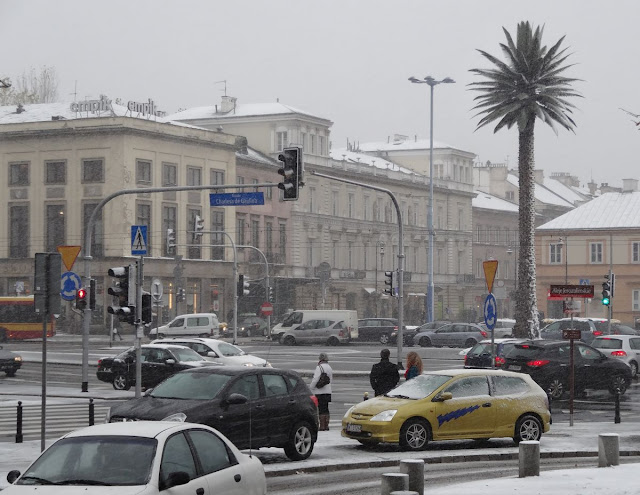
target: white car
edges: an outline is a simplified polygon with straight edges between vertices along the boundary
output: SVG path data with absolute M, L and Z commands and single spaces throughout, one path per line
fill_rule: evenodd
M 592 341 L 591 346 L 597 349 L 609 357 L 620 359 L 627 363 L 631 368 L 633 378 L 637 378 L 638 374 L 638 369 L 640 361 L 640 336 L 630 335 L 607 335 L 598 337 Z
M 169 493 L 179 495 L 222 493 L 230 495 L 266 495 L 266 480 L 263 466 L 257 457 L 243 454 L 222 433 L 205 425 L 171 422 L 142 421 L 103 424 L 81 429 L 67 434 L 54 443 L 35 460 L 23 474 L 16 470 L 8 472 L 7 479 L 12 485 L 3 490 L 3 494 L 51 494 L 88 493 L 95 495 L 116 493 L 120 495 Z
M 230 343 L 221 340 L 206 338 L 184 338 L 177 337 L 173 338 L 159 339 L 152 342 L 154 344 L 174 344 L 188 347 L 192 349 L 207 360 L 226 365 L 247 366 L 256 366 L 271 367 L 270 363 L 264 359 L 247 353 L 239 347 Z

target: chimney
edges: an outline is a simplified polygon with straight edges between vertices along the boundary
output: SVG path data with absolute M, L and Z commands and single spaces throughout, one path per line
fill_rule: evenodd
M 542 169 L 535 169 L 534 172 L 534 177 L 535 183 L 539 184 L 543 184 L 544 178 L 544 170 Z
M 593 197 L 596 193 L 597 189 L 597 183 L 595 183 L 592 179 L 587 185 L 590 193 Z
M 623 184 L 622 191 L 624 193 L 633 192 L 637 192 L 638 190 L 638 180 L 636 179 L 624 179 L 622 180 Z
M 234 110 L 235 110 L 237 98 L 224 95 L 226 96 L 222 96 L 221 107 L 221 112 L 224 113 L 228 113 Z

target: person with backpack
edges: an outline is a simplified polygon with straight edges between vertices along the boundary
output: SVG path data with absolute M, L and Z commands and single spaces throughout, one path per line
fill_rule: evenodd
M 332 377 L 332 367 L 328 364 L 329 358 L 326 353 L 321 352 L 319 356 L 319 361 L 314 373 L 310 386 L 311 391 L 318 398 L 319 418 L 319 431 L 328 431 L 330 418 L 329 407 L 329 402 L 331 402 L 331 397 L 332 389 L 331 385 Z

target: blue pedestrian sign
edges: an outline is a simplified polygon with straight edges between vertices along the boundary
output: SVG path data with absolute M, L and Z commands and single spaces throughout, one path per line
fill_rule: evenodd
M 489 330 L 494 330 L 497 318 L 497 310 L 496 300 L 492 293 L 489 293 L 485 301 L 484 306 L 484 320 L 486 325 Z
M 77 274 L 69 271 L 62 274 L 61 279 L 61 291 L 60 293 L 62 298 L 67 301 L 71 301 L 75 299 L 76 293 L 77 290 L 82 287 L 81 277 Z
M 242 193 L 214 193 L 210 194 L 210 206 L 214 207 L 227 206 L 243 206 L 264 205 L 264 192 L 244 192 Z
M 131 228 L 131 255 L 147 255 L 148 238 L 147 235 L 147 225 L 132 225 Z

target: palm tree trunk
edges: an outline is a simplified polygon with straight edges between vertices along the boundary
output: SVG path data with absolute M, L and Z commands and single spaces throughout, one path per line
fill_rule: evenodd
M 540 338 L 536 292 L 535 235 L 535 187 L 534 172 L 535 168 L 534 151 L 534 129 L 535 119 L 532 115 L 523 129 L 519 127 L 519 156 L 518 160 L 519 174 L 519 249 L 518 272 L 518 285 L 516 293 L 516 309 L 514 331 L 514 336 L 522 338 Z

